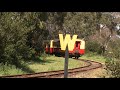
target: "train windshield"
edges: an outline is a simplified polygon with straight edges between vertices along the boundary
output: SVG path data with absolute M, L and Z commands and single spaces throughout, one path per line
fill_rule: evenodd
M 53 45 L 55 48 L 60 48 L 60 41 L 56 41 L 58 42 L 54 42 Z
M 79 47 L 80 46 L 80 42 L 76 41 L 76 47 Z

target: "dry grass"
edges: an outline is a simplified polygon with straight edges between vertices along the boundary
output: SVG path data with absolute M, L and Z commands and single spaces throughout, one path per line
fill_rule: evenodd
M 98 62 L 102 63 L 104 67 L 92 70 L 88 71 L 82 72 L 79 73 L 69 77 L 70 78 L 109 78 L 109 77 L 106 70 L 103 68 L 105 68 L 105 64 L 106 58 L 105 58 L 102 56 L 92 53 L 88 54 L 86 54 L 79 58 L 84 59 L 86 59 Z
M 71 78 L 105 78 L 106 76 L 106 70 L 102 68 L 98 68 L 98 69 L 91 70 L 89 71 L 81 72 L 75 75 L 68 77 Z

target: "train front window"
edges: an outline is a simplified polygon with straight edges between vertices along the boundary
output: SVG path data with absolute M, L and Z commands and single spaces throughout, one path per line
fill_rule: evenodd
M 81 42 L 76 42 L 76 47 L 78 47 L 80 43 Z
M 59 48 L 60 46 L 60 41 L 56 42 L 55 41 L 53 45 L 55 48 Z

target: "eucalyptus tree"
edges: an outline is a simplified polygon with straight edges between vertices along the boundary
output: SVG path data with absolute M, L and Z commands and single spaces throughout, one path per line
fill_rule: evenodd
M 30 59 L 32 54 L 34 51 L 34 49 L 28 46 L 27 43 L 29 42 L 28 39 L 29 33 L 32 32 L 37 29 L 38 31 L 42 31 L 43 29 L 43 32 L 45 27 L 44 22 L 46 18 L 46 13 L 38 12 L 2 12 L 0 15 L 0 42 L 1 40 L 0 47 L 0 62 L 7 63 L 18 64 L 16 63 L 24 60 L 28 60 Z M 43 33 L 39 33 L 39 36 L 44 36 Z M 39 47 L 41 47 L 40 45 Z
M 47 12 L 48 20 L 47 18 L 46 25 L 46 29 L 49 30 L 49 35 L 48 39 L 53 39 L 58 38 L 58 34 L 63 32 L 63 29 L 64 19 L 67 13 L 68 12 Z

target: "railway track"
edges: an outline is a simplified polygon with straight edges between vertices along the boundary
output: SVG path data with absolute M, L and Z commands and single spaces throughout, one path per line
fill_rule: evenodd
M 57 70 L 59 71 L 55 71 L 43 72 L 31 74 L 27 74 L 17 75 L 3 76 L 0 77 L 1 78 L 59 78 L 64 77 L 64 70 Z M 81 72 L 87 71 L 99 68 L 103 67 L 102 66 L 102 64 L 101 63 L 89 60 L 80 59 L 76 59 L 74 60 L 79 60 L 84 62 L 88 64 L 86 66 L 77 68 L 71 69 L 68 70 L 68 76 L 70 76 L 78 73 Z

